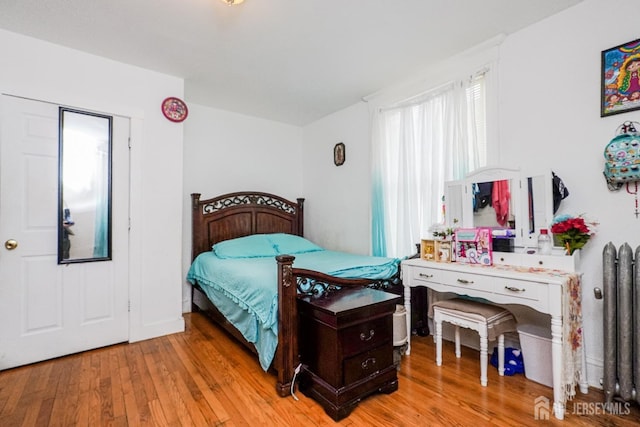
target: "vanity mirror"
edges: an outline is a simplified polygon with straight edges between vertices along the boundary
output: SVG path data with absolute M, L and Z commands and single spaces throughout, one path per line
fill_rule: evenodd
M 446 222 L 448 227 L 492 227 L 502 237 L 509 237 L 508 246 L 517 248 L 536 247 L 537 236 L 541 228 L 547 228 L 551 222 L 553 202 L 551 171 L 536 173 L 524 173 L 519 169 L 514 169 L 495 167 L 485 167 L 472 172 L 464 179 L 445 183 Z

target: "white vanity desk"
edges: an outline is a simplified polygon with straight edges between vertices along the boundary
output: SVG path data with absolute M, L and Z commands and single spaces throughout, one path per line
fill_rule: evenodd
M 567 312 L 567 299 L 564 293 L 571 277 L 579 286 L 579 276 L 574 273 L 579 251 L 573 256 L 544 256 L 509 253 L 494 253 L 494 266 L 486 266 L 428 261 L 421 259 L 409 259 L 402 262 L 402 272 L 404 287 L 404 302 L 407 313 L 407 330 L 411 331 L 411 287 L 424 286 L 438 292 L 447 292 L 475 297 L 480 297 L 499 304 L 521 304 L 551 316 L 553 380 L 553 410 L 556 418 L 563 419 L 566 401 L 563 380 L 563 372 L 567 348 L 563 340 L 567 333 L 563 321 L 563 314 Z M 587 392 L 586 376 L 582 368 L 577 371 L 582 373 L 579 383 L 580 389 L 583 393 Z M 584 367 L 584 346 L 581 346 L 580 363 Z M 410 335 L 406 355 L 411 354 Z

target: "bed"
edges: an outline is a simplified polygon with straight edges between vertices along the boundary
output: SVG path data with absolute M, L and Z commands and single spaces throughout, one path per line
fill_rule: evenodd
M 263 369 L 273 369 L 277 375 L 276 390 L 280 396 L 289 396 L 299 354 L 297 298 L 300 294 L 314 295 L 348 286 L 367 286 L 402 294 L 398 259 L 371 257 L 328 251 L 303 238 L 304 198 L 294 202 L 272 194 L 257 192 L 235 192 L 204 200 L 199 193 L 192 194 L 192 263 L 187 278 L 192 285 L 192 309 L 205 313 L 257 356 Z M 262 305 L 253 307 L 256 299 L 261 300 Z

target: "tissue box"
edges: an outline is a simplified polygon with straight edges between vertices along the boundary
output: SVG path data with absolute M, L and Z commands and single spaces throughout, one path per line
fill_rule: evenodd
M 490 228 L 479 227 L 481 228 L 465 228 L 457 229 L 455 233 L 455 247 L 456 261 L 463 263 L 473 264 L 492 265 L 492 234 Z

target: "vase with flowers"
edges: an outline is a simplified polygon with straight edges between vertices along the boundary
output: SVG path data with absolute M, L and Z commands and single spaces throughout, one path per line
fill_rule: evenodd
M 597 224 L 586 220 L 582 215 L 577 216 L 565 215 L 555 217 L 551 225 L 551 231 L 557 239 L 561 241 L 568 255 L 572 255 L 576 249 L 581 249 L 589 240 L 595 234 L 594 229 Z
M 454 234 L 454 228 L 448 227 L 440 223 L 436 223 L 431 226 L 429 230 L 432 234 L 435 240 L 451 240 Z

